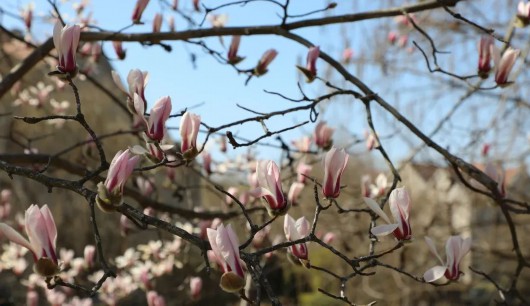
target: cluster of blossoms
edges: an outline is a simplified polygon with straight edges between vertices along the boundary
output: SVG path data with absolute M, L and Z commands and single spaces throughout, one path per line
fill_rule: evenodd
M 493 59 L 495 71 L 495 81 L 498 86 L 504 87 L 513 83 L 507 80 L 510 73 L 521 51 L 510 47 L 506 49 L 502 55 L 498 47 L 495 46 L 494 42 L 494 38 L 490 36 L 480 38 L 479 45 L 478 44 L 479 54 L 478 73 L 480 77 L 487 78 L 492 68 L 491 65 L 491 60 Z
M 118 75 L 113 72 L 113 77 L 117 85 L 127 96 L 127 104 L 135 119 L 136 127 L 141 128 L 145 137 L 147 150 L 129 149 L 116 153 L 110 165 L 106 180 L 98 185 L 97 205 L 104 211 L 114 211 L 122 202 L 125 185 L 141 158 L 133 153 L 140 152 L 155 162 L 166 161 L 174 162 L 166 152 L 174 147 L 163 143 L 167 139 L 166 122 L 171 115 L 172 105 L 170 96 L 161 97 L 146 115 L 147 100 L 144 93 L 148 80 L 148 73 L 134 68 L 127 76 L 128 90 L 122 83 Z M 165 305 L 163 297 L 153 290 L 152 279 L 169 273 L 180 264 L 174 256 L 179 250 L 181 239 L 177 239 L 164 247 L 160 241 L 138 246 L 137 250 L 129 249 L 115 261 L 122 273 L 116 279 L 106 281 L 101 288 L 101 298 L 111 304 L 141 286 L 145 291 L 149 305 Z M 304 216 L 296 220 L 286 213 L 295 204 L 313 167 L 301 160 L 298 165 L 296 182 L 292 184 L 287 197 L 283 191 L 280 169 L 273 160 L 261 160 L 256 163 L 253 187 L 246 195 L 262 199 L 269 214 L 274 217 L 284 215 L 284 231 L 286 239 L 291 242 L 305 239 L 310 233 L 310 224 Z M 33 256 L 36 273 L 49 279 L 61 273 L 61 266 L 55 247 L 57 232 L 53 218 L 46 204 L 40 209 L 33 204 L 26 212 L 24 225 L 29 241 L 7 224 L 0 222 L 0 231 L 5 237 L 29 250 Z M 393 222 L 373 198 L 383 196 L 388 186 L 386 177 L 379 175 L 374 186 L 363 179 L 365 202 L 372 211 L 388 224 L 372 227 L 371 232 L 375 237 L 392 234 L 400 242 L 410 241 L 413 237 L 409 220 L 410 210 L 410 198 L 405 188 L 397 188 L 390 193 L 389 204 Z M 221 288 L 228 292 L 238 292 L 245 286 L 247 269 L 240 256 L 238 237 L 230 225 L 219 224 L 214 226 L 213 221 L 203 227 L 212 250 L 209 256 L 224 271 L 220 281 Z M 349 157 L 345 150 L 334 147 L 332 138 L 334 130 L 324 122 L 318 122 L 312 138 L 317 148 L 325 151 L 322 161 L 324 173 L 321 186 L 323 196 L 330 201 L 339 198 L 341 190 L 341 178 L 346 168 Z M 424 281 L 433 282 L 445 276 L 449 280 L 456 280 L 460 277 L 459 263 L 470 249 L 471 240 L 452 235 L 446 243 L 446 262 L 440 258 L 431 239 L 426 237 L 427 246 L 443 264 L 427 271 L 424 275 Z M 500 86 L 509 85 L 508 76 L 519 54 L 519 50 L 507 49 L 502 56 L 494 45 L 492 36 L 480 40 L 478 72 L 481 77 L 487 77 L 491 69 L 491 58 L 495 64 L 495 81 Z M 55 26 L 53 39 L 58 53 L 57 73 L 67 78 L 73 78 L 78 71 L 76 56 L 80 33 L 80 26 L 62 26 L 58 21 Z M 193 161 L 201 151 L 196 144 L 202 117 L 186 111 L 180 120 L 181 158 L 187 162 Z M 309 49 L 305 67 L 298 67 L 310 83 L 317 78 L 316 62 L 320 53 L 320 47 L 316 46 Z M 252 71 L 252 75 L 259 76 L 266 74 L 270 64 L 278 54 L 277 50 L 271 49 L 265 52 Z M 289 253 L 309 268 L 309 252 L 306 242 L 300 242 L 289 246 Z M 227 62 L 235 66 L 244 59 L 238 55 L 241 36 L 233 36 L 227 56 Z M 133 23 L 141 23 L 142 14 L 150 0 L 138 0 L 132 16 Z M 202 282 L 200 278 L 194 277 L 189 279 L 192 298 L 197 299 L 201 292 Z M 86 269 L 93 268 L 94 246 L 85 251 L 84 261 Z M 87 45 L 82 46 L 96 59 L 101 53 L 101 44 Z M 153 186 L 148 181 L 137 180 L 143 195 L 150 196 Z M 160 32 L 163 18 L 161 14 L 156 14 L 153 23 L 153 33 Z M 308 152 L 311 140 L 307 137 L 298 143 L 300 152 Z M 73 259 L 63 259 L 64 265 L 79 273 L 79 265 Z M 117 56 L 123 60 L 126 54 L 120 42 L 113 42 Z M 370 149 L 378 146 L 375 135 L 369 134 L 366 146 Z M 528 18 L 528 7 L 519 5 L 520 18 Z M 31 27 L 31 11 L 27 11 L 25 20 L 28 31 Z M 212 16 L 213 27 L 222 27 L 225 23 Z M 93 273 L 91 279 L 96 280 L 100 278 L 103 271 Z M 204 154 L 204 163 L 210 165 L 211 156 Z M 399 23 L 409 25 L 409 19 L 403 16 Z M 194 8 L 199 11 L 199 1 L 194 1 Z M 389 39 L 393 44 L 397 38 L 389 34 Z M 25 255 L 22 251 L 15 249 L 14 254 Z M 236 189 L 228 190 L 229 194 L 236 194 Z M 2 192 L 2 204 L 7 203 Z M 64 277 L 75 278 L 75 273 Z M 52 294 L 50 299 L 60 299 Z M 177 10 L 176 1 L 172 8 Z

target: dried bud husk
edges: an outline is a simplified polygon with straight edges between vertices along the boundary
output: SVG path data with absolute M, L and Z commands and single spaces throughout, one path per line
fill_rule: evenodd
M 44 277 L 52 277 L 56 275 L 60 272 L 60 269 L 58 265 L 51 259 L 46 257 L 41 257 L 43 258 L 38 259 L 34 266 L 34 272 Z
M 245 279 L 232 272 L 225 272 L 221 277 L 220 283 L 220 287 L 226 292 L 234 293 L 239 291 L 245 287 Z

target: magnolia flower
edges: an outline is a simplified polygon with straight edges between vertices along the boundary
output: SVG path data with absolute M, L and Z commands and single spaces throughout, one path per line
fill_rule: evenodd
M 128 74 L 127 79 L 128 87 L 127 91 L 120 79 L 119 75 L 114 71 L 111 72 L 113 80 L 120 90 L 128 96 L 127 103 L 130 112 L 137 118 L 143 118 L 144 112 L 146 105 L 144 92 L 148 82 L 149 76 L 147 71 L 142 71 L 138 69 L 131 69 Z M 135 92 L 139 97 L 135 102 Z
M 479 52 L 478 75 L 482 78 L 487 78 L 489 73 L 491 69 L 491 51 L 493 47 L 494 43 L 494 38 L 491 36 L 483 36 L 480 40 L 478 47 Z
M 297 149 L 301 152 L 303 153 L 307 153 L 308 152 L 310 148 L 311 140 L 309 137 L 305 136 L 301 138 L 296 140 L 293 140 L 292 143 L 295 147 Z
M 45 205 L 40 208 L 36 205 L 31 205 L 26 211 L 24 221 L 25 228 L 29 241 L 8 225 L 4 223 L 0 223 L 0 232 L 9 240 L 28 249 L 32 253 L 35 264 L 34 269 L 37 274 L 46 277 L 52 277 L 60 272 L 56 250 L 57 231 L 54 219 L 47 205 Z
M 377 226 L 371 229 L 371 233 L 376 236 L 383 236 L 392 233 L 398 241 L 411 240 L 411 227 L 409 222 L 410 204 L 410 199 L 407 191 L 403 188 L 397 188 L 390 193 L 389 204 L 392 215 L 396 223 L 392 223 L 386 213 L 382 210 L 377 202 L 370 198 L 364 198 L 365 203 L 369 206 L 369 208 L 373 211 L 385 221 L 388 225 L 383 225 Z
M 306 77 L 306 82 L 309 83 L 313 82 L 316 77 L 317 72 L 316 65 L 316 60 L 318 59 L 320 52 L 319 46 L 309 48 L 307 56 L 306 65 L 305 69 L 304 67 L 297 66 L 297 67 Z
M 271 62 L 274 60 L 278 53 L 275 49 L 268 49 L 262 56 L 262 57 L 258 63 L 254 70 L 254 74 L 257 76 L 260 76 L 266 73 L 267 73 L 268 69 L 267 69 Z
M 228 20 L 228 15 L 226 14 L 215 14 L 209 13 L 207 16 L 208 21 L 210 22 L 213 28 L 223 28 Z
M 290 205 L 295 206 L 299 203 L 298 202 L 297 200 L 305 185 L 302 183 L 298 182 L 294 182 L 291 186 L 288 193 L 288 201 L 292 204 Z
M 212 170 L 211 166 L 212 162 L 212 157 L 210 153 L 206 151 L 203 151 L 202 157 L 203 159 L 203 168 L 208 176 L 212 174 Z
M 172 4 L 171 8 L 176 11 L 177 9 L 178 11 L 178 8 L 179 0 L 173 0 L 172 3 Z
M 526 3 L 524 1 L 520 1 L 518 4 L 517 13 L 517 17 L 523 21 L 525 21 L 524 24 L 528 24 L 528 22 L 530 18 L 530 2 Z
M 136 24 L 140 24 L 141 22 L 140 20 L 143 13 L 145 9 L 149 2 L 149 0 L 137 0 L 137 2 L 133 11 L 132 17 L 131 18 L 133 23 Z
M 262 197 L 268 204 L 267 211 L 272 215 L 281 215 L 285 213 L 289 207 L 286 199 L 282 190 L 280 172 L 275 162 L 270 160 L 262 160 L 257 163 L 256 170 L 257 179 L 259 187 L 251 191 L 251 195 L 255 197 Z
M 154 18 L 153 21 L 152 29 L 153 33 L 156 33 L 161 31 L 162 21 L 163 23 L 163 18 L 162 14 L 158 13 L 156 13 Z
M 493 59 L 495 64 L 495 81 L 499 86 L 504 87 L 509 85 L 513 82 L 508 82 L 508 77 L 518 56 L 519 56 L 520 50 L 517 50 L 510 47 L 505 51 L 501 57 L 499 49 L 493 45 L 491 48 L 491 51 L 493 55 Z
M 85 266 L 89 268 L 93 267 L 94 263 L 94 260 L 96 252 L 96 247 L 93 245 L 86 245 L 84 249 L 84 260 Z
M 384 195 L 384 194 L 386 190 L 389 186 L 388 180 L 385 174 L 381 173 L 376 177 L 375 184 L 370 184 L 370 196 L 368 197 L 376 197 Z
M 127 50 L 123 49 L 123 45 L 121 41 L 112 41 L 113 47 L 118 58 L 118 59 L 122 60 L 125 59 L 126 55 L 126 51 Z
M 200 12 L 199 0 L 193 0 L 193 5 L 194 9 L 196 12 Z
M 237 197 L 238 193 L 239 193 L 239 189 L 236 187 L 229 187 L 226 192 L 233 196 L 233 197 Z M 233 198 L 228 195 L 226 195 L 225 198 L 225 203 L 230 206 L 231 205 L 234 203 Z
M 375 148 L 379 147 L 379 143 L 376 136 L 373 132 L 369 131 L 365 131 L 365 136 L 366 140 L 365 144 L 367 149 L 370 151 L 374 149 Z
M 361 178 L 361 195 L 364 197 L 370 197 L 371 195 L 371 179 L 370 175 L 363 175 Z
M 324 167 L 324 178 L 322 184 L 322 189 L 323 193 L 326 198 L 337 198 L 340 193 L 340 181 L 342 174 L 346 167 L 349 157 L 343 148 L 339 150 L 333 147 L 326 154 L 323 159 Z
M 127 180 L 132 173 L 140 158 L 139 156 L 131 156 L 128 149 L 124 151 L 118 151 L 111 162 L 105 183 L 98 183 L 98 194 L 96 197 L 96 201 L 98 205 L 103 211 L 108 212 L 112 211 L 115 206 L 121 205 L 124 187 Z
M 147 305 L 150 306 L 165 306 L 166 304 L 166 302 L 163 296 L 159 295 L 156 291 L 151 290 L 149 291 L 148 291 L 146 296 L 147 300 Z
M 220 263 L 224 273 L 221 278 L 220 283 L 220 287 L 227 292 L 237 292 L 245 286 L 245 274 L 239 252 L 239 242 L 237 237 L 230 224 L 225 228 L 223 224 L 220 224 L 217 228 L 217 230 L 211 229 L 207 229 L 207 234 L 210 245 L 217 260 Z
M 63 74 L 67 74 L 72 77 L 76 74 L 78 70 L 75 58 L 80 37 L 80 27 L 77 25 L 71 26 L 67 26 L 62 27 L 61 21 L 57 21 L 54 27 L 53 34 L 53 41 L 58 54 L 58 63 L 57 70 Z
M 174 16 L 169 16 L 168 19 L 168 27 L 170 32 L 174 32 L 176 31 L 175 20 Z
M 387 36 L 387 39 L 390 44 L 394 45 L 398 37 L 398 34 L 396 32 L 392 31 L 390 31 Z
M 325 121 L 320 121 L 315 128 L 313 135 L 314 141 L 317 146 L 317 147 L 321 148 L 325 150 L 329 149 L 332 145 L 333 141 L 332 142 L 332 137 L 334 130 L 334 129 L 328 126 Z
M 21 15 L 22 18 L 26 27 L 26 30 L 29 32 L 31 29 L 33 16 L 34 4 L 32 3 L 30 3 L 22 10 Z
M 197 137 L 201 121 L 201 117 L 190 112 L 186 112 L 183 116 L 181 120 L 180 127 L 179 131 L 181 136 L 181 151 L 183 156 L 185 160 L 192 160 L 196 157 L 198 153 L 197 144 Z
M 151 110 L 149 118 L 147 124 L 147 131 L 145 132 L 148 138 L 156 142 L 160 142 L 164 138 L 165 134 L 165 123 L 169 117 L 172 109 L 171 98 L 168 96 L 159 99 L 155 104 Z M 137 106 L 135 101 L 135 107 Z
M 353 49 L 348 47 L 343 50 L 342 57 L 343 62 L 347 64 L 351 61 L 354 55 L 354 53 Z
M 233 65 L 237 64 L 242 61 L 245 58 L 237 55 L 240 43 L 241 37 L 238 35 L 233 35 L 232 38 L 230 46 L 227 57 L 228 59 L 228 63 Z
M 310 173 L 313 167 L 312 166 L 305 163 L 306 162 L 301 161 L 298 165 L 296 170 L 297 174 L 297 182 L 304 184 L 307 178 L 307 177 Z
M 191 296 L 193 300 L 198 300 L 200 297 L 201 292 L 202 288 L 202 279 L 199 277 L 191 277 L 190 280 L 190 290 Z
M 433 267 L 424 273 L 423 277 L 426 282 L 433 282 L 444 276 L 449 280 L 457 280 L 460 275 L 459 265 L 463 257 L 469 252 L 471 245 L 471 238 L 462 238 L 459 236 L 451 236 L 446 243 L 446 262 L 443 261 L 437 251 L 433 241 L 430 237 L 425 237 L 425 240 L 431 253 L 435 255 L 442 265 Z
M 335 239 L 336 237 L 335 233 L 331 232 L 328 232 L 323 236 L 322 241 L 327 244 L 331 244 Z
M 284 232 L 288 241 L 295 241 L 303 238 L 307 236 L 310 232 L 310 224 L 304 216 L 300 218 L 295 221 L 289 214 L 286 214 L 284 218 Z M 309 267 L 308 252 L 306 243 L 299 243 L 289 247 L 290 253 L 297 257 L 304 266 Z

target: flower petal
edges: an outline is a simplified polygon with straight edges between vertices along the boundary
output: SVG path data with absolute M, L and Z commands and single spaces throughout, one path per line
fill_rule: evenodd
M 386 225 L 382 225 L 374 227 L 371 229 L 371 233 L 376 236 L 382 236 L 387 235 L 391 233 L 397 228 L 400 226 L 397 224 L 384 224 Z
M 372 211 L 373 211 L 385 221 L 389 224 L 391 224 L 392 223 L 389 218 L 386 214 L 380 207 L 378 203 L 374 200 L 370 198 L 364 197 L 365 204 L 366 203 L 369 207 Z
M 433 282 L 443 277 L 447 269 L 445 266 L 435 266 L 424 273 L 423 277 L 426 282 Z

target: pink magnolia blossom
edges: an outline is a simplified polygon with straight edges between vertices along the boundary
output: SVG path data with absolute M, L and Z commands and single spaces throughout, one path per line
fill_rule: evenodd
M 172 99 L 168 96 L 164 97 L 161 97 L 155 104 L 151 110 L 149 118 L 147 124 L 147 129 L 146 134 L 148 138 L 156 142 L 160 142 L 164 138 L 166 129 L 165 128 L 165 124 L 170 115 L 172 107 L 171 100 Z
M 192 160 L 196 157 L 198 153 L 197 144 L 197 137 L 201 121 L 201 117 L 195 114 L 188 112 L 186 112 L 183 116 L 180 123 L 181 147 L 181 151 L 183 156 L 185 160 Z
M 198 300 L 200 297 L 202 289 L 202 279 L 199 277 L 191 277 L 190 280 L 190 293 L 193 300 Z
M 29 289 L 26 295 L 26 306 L 38 306 L 39 304 L 39 296 L 37 292 L 37 291 Z
M 149 75 L 147 71 L 142 71 L 138 69 L 131 69 L 128 74 L 127 79 L 128 87 L 128 91 L 124 86 L 118 74 L 114 71 L 111 72 L 113 80 L 117 87 L 128 96 L 127 103 L 129 110 L 135 117 L 135 122 L 140 122 L 144 121 L 144 113 L 146 106 L 146 101 L 144 92 L 147 85 L 149 79 Z M 136 93 L 140 97 L 134 98 Z
M 312 166 L 305 163 L 306 162 L 301 161 L 298 165 L 296 170 L 297 174 L 297 182 L 304 184 L 306 182 L 307 178 L 306 175 L 307 177 L 310 173 L 313 167 Z
M 229 187 L 226 192 L 232 195 L 232 196 L 237 197 L 238 193 L 239 193 L 239 189 L 236 187 Z M 234 201 L 231 196 L 226 195 L 225 198 L 225 203 L 230 206 L 231 205 L 232 205 Z
M 385 174 L 381 173 L 376 177 L 375 184 L 370 184 L 369 189 L 370 187 L 370 196 L 368 196 L 372 198 L 377 197 L 384 195 L 387 188 L 390 187 L 388 180 Z
M 478 71 L 478 75 L 482 78 L 487 78 L 491 69 L 491 54 L 494 43 L 494 38 L 491 36 L 483 36 L 480 40 L 478 47 L 479 54 Z
M 389 43 L 393 45 L 395 44 L 398 37 L 398 34 L 396 32 L 392 31 L 390 31 L 387 36 L 387 39 Z
M 201 11 L 200 8 L 199 1 L 201 0 L 193 0 L 193 5 L 194 9 L 196 12 L 200 12 Z
M 363 175 L 361 179 L 361 193 L 363 197 L 371 197 L 371 179 L 370 175 Z
M 174 16 L 169 16 L 168 19 L 168 27 L 170 32 L 174 32 L 176 31 L 175 20 Z
M 325 121 L 320 121 L 315 128 L 313 135 L 313 139 L 317 147 L 321 148 L 325 150 L 329 149 L 332 145 L 333 141 L 332 142 L 332 137 L 334 130 L 334 129 L 328 126 Z
M 203 168 L 205 172 L 208 176 L 212 174 L 212 167 L 211 169 L 212 161 L 212 157 L 210 153 L 206 151 L 203 151 L 202 155 L 203 161 Z
M 224 153 L 225 152 L 227 151 L 227 139 L 225 135 L 223 135 L 218 139 L 219 143 L 219 150 Z
M 342 59 L 344 63 L 349 64 L 352 59 L 354 55 L 354 53 L 353 49 L 348 47 L 343 50 Z
M 136 184 L 141 194 L 146 197 L 150 197 L 152 193 L 153 193 L 155 189 L 155 185 L 152 179 L 143 177 L 139 175 L 136 179 Z
M 232 38 L 230 46 L 227 55 L 228 63 L 233 65 L 237 64 L 242 61 L 245 58 L 237 55 L 240 43 L 241 37 L 242 36 L 237 35 L 233 35 Z
M 158 294 L 156 291 L 151 290 L 149 291 L 148 291 L 146 296 L 147 300 L 147 305 L 150 306 L 165 306 L 166 304 L 164 297 Z
M 29 32 L 31 30 L 33 15 L 34 6 L 33 3 L 30 3 L 22 10 L 21 15 L 22 18 L 26 27 L 26 30 Z
M 257 197 L 262 197 L 266 201 L 268 205 L 267 209 L 271 215 L 280 215 L 285 213 L 289 207 L 283 192 L 281 184 L 280 172 L 275 162 L 270 160 L 262 160 L 257 163 L 256 170 L 257 179 L 259 187 L 251 191 L 252 196 Z
M 410 199 L 407 191 L 403 188 L 397 188 L 390 193 L 389 204 L 392 215 L 396 223 L 392 223 L 386 213 L 382 210 L 377 202 L 370 198 L 363 198 L 368 207 L 384 220 L 388 224 L 377 226 L 371 229 L 371 233 L 376 236 L 383 236 L 391 233 L 400 241 L 410 240 L 412 235 L 409 221 L 410 207 Z
M 316 77 L 317 73 L 316 64 L 316 60 L 318 59 L 320 52 L 319 46 L 310 47 L 307 55 L 306 66 L 307 67 L 303 67 L 297 66 L 297 67 L 306 77 L 306 81 L 309 83 L 313 82 Z
M 401 35 L 398 39 L 397 46 L 401 48 L 403 48 L 407 45 L 408 41 L 408 35 Z
M 439 255 L 431 238 L 425 236 L 425 240 L 431 253 L 439 260 L 442 265 L 433 267 L 424 273 L 423 277 L 426 282 L 433 282 L 445 276 L 449 280 L 457 280 L 461 273 L 459 267 L 462 258 L 469 252 L 471 245 L 471 238 L 463 238 L 459 236 L 451 236 L 446 243 L 446 261 L 444 262 Z
M 522 19 L 526 19 L 526 20 L 530 19 L 530 2 L 525 3 L 525 1 L 520 1 L 518 4 L 517 13 L 517 17 L 521 18 Z
M 336 237 L 335 233 L 331 232 L 328 232 L 323 236 L 322 241 L 327 244 L 331 244 L 336 238 Z
M 369 151 L 373 150 L 375 148 L 379 147 L 379 143 L 376 136 L 373 132 L 369 131 L 367 131 L 365 132 L 366 144 L 365 142 L 366 147 Z
M 239 253 L 239 242 L 237 237 L 230 224 L 226 227 L 221 223 L 217 228 L 217 230 L 211 229 L 207 229 L 207 234 L 210 245 L 215 256 L 220 263 L 224 272 L 221 278 L 220 285 L 223 290 L 227 292 L 237 292 L 243 288 L 245 284 L 245 274 L 242 262 Z
M 32 253 L 35 264 L 34 269 L 37 274 L 46 277 L 52 277 L 60 272 L 56 250 L 57 231 L 54 219 L 47 205 L 45 205 L 40 208 L 36 205 L 32 205 L 26 210 L 24 220 L 25 230 L 29 240 L 27 240 L 14 229 L 5 223 L 0 223 L 0 232 L 9 240 L 28 249 Z
M 104 183 L 98 183 L 98 196 L 95 198 L 97 203 L 103 211 L 109 211 L 109 206 L 121 205 L 124 186 L 127 180 L 132 173 L 140 158 L 139 156 L 131 156 L 128 149 L 124 151 L 118 151 L 114 157 L 110 165 L 107 177 Z
M 215 14 L 209 13 L 207 16 L 208 21 L 210 22 L 213 28 L 223 28 L 228 20 L 228 15 L 226 14 Z
M 292 206 L 296 206 L 298 203 L 298 198 L 303 189 L 305 185 L 302 183 L 298 182 L 294 182 L 291 186 L 288 193 L 288 200 L 291 204 Z
M 121 41 L 112 41 L 113 47 L 118 58 L 118 59 L 122 60 L 125 59 L 126 55 L 126 51 L 127 50 L 123 49 L 123 45 Z
M 96 247 L 93 245 L 86 245 L 84 249 L 84 262 L 86 267 L 90 268 L 94 266 L 94 261 L 96 253 Z
M 504 87 L 509 85 L 513 82 L 509 82 L 508 79 L 510 73 L 514 65 L 516 60 L 520 53 L 520 50 L 517 50 L 510 47 L 505 51 L 501 58 L 500 51 L 496 46 L 492 45 L 491 50 L 493 55 L 493 59 L 495 64 L 495 81 L 499 86 Z
M 296 140 L 293 140 L 292 143 L 295 147 L 297 149 L 302 153 L 306 153 L 309 152 L 310 147 L 311 143 L 311 139 L 309 137 L 305 136 L 301 138 Z
M 144 11 L 149 2 L 149 0 L 137 0 L 131 19 L 134 24 L 140 24 L 141 22 L 141 18 Z
M 80 28 L 78 25 L 70 26 L 66 26 L 62 27 L 61 21 L 57 21 L 54 27 L 53 34 L 53 38 L 54 44 L 58 54 L 58 64 L 57 69 L 60 73 L 67 74 L 74 77 L 78 70 L 76 62 L 76 54 L 79 41 L 80 37 Z
M 172 3 L 172 4 L 171 8 L 176 11 L 177 9 L 178 11 L 179 0 L 173 0 Z
M 295 221 L 289 214 L 286 214 L 284 218 L 284 232 L 286 237 L 288 241 L 295 241 L 303 238 L 307 236 L 310 232 L 310 225 L 306 218 L 302 217 Z M 296 257 L 307 267 L 309 263 L 308 258 L 308 249 L 306 243 L 299 243 L 289 247 L 290 252 Z
M 152 31 L 153 33 L 157 33 L 161 31 L 162 21 L 163 23 L 163 18 L 162 14 L 158 13 L 156 13 L 154 18 L 153 20 Z
M 324 178 L 322 184 L 322 189 L 323 193 L 326 198 L 337 198 L 340 194 L 340 181 L 342 174 L 346 167 L 349 157 L 343 148 L 339 150 L 333 147 L 326 154 L 323 159 L 324 167 Z
M 258 76 L 264 75 L 269 70 L 267 69 L 271 62 L 274 60 L 278 53 L 275 49 L 268 49 L 262 56 L 254 70 L 254 74 Z

